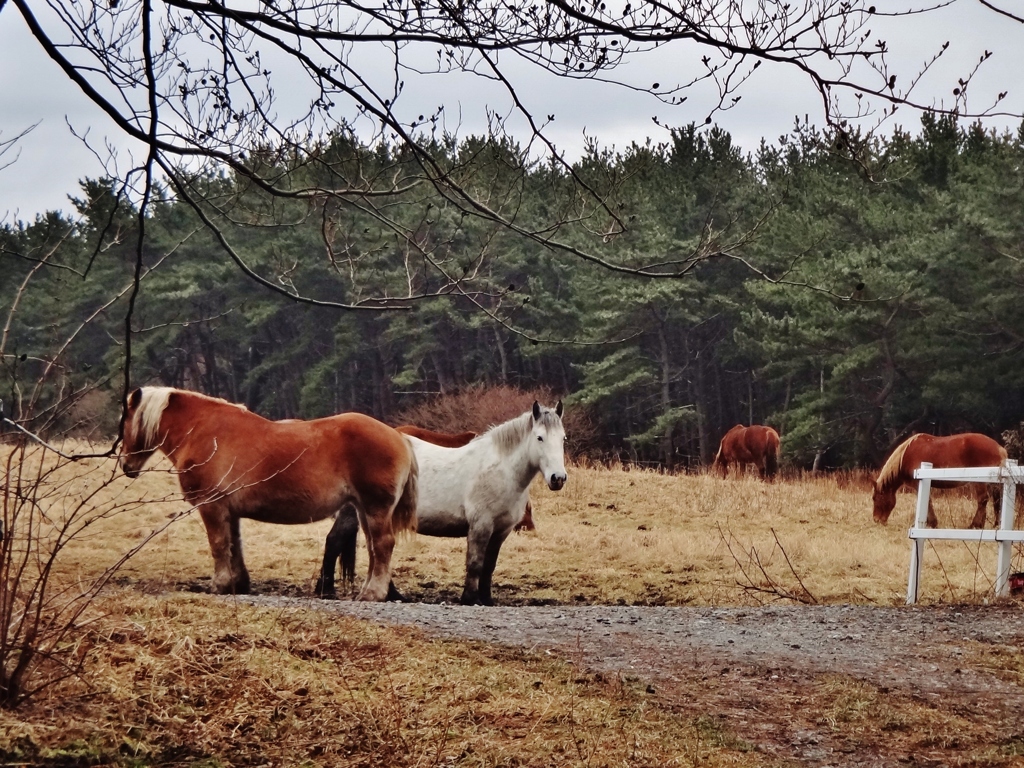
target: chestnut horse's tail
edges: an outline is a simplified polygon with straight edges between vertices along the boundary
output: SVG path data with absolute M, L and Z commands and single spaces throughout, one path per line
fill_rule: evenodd
M 780 438 L 777 432 L 773 429 L 769 428 L 766 432 L 765 451 L 764 459 L 765 475 L 768 480 L 774 479 L 778 471 L 780 450 Z
M 923 433 L 917 433 L 908 438 L 895 449 L 885 463 L 880 471 L 875 483 L 875 488 L 881 491 L 887 491 L 902 484 L 902 464 L 905 453 L 910 444 Z
M 416 514 L 418 498 L 418 463 L 410 441 L 404 440 L 410 459 L 410 468 L 400 497 L 392 514 L 392 529 L 395 534 L 408 531 L 415 532 L 417 521 Z

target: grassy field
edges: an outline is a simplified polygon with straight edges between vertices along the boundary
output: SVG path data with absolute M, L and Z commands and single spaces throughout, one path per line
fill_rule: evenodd
M 467 765 L 694 766 L 765 765 L 764 757 L 708 720 L 683 716 L 663 707 L 636 681 L 595 677 L 551 658 L 463 643 L 427 639 L 416 633 L 354 621 L 213 601 L 200 594 L 213 569 L 202 525 L 180 500 L 175 477 L 162 462 L 133 482 L 119 475 L 110 459 L 91 459 L 66 466 L 48 479 L 46 525 L 58 527 L 63 514 L 84 513 L 89 521 L 56 561 L 61 586 L 89 585 L 123 553 L 145 542 L 79 623 L 75 651 L 87 659 L 86 673 L 54 685 L 15 711 L 0 712 L 0 757 L 7 763 L 66 765 Z M 887 528 L 872 523 L 869 478 L 853 475 L 790 479 L 767 485 L 752 477 L 721 479 L 706 474 L 670 476 L 648 471 L 575 466 L 562 493 L 533 488 L 537 532 L 511 536 L 497 565 L 495 597 L 501 603 L 559 602 L 688 605 L 753 605 L 782 600 L 899 604 L 905 595 L 913 495 L 903 493 Z M 329 522 L 292 528 L 244 522 L 245 553 L 256 591 L 311 595 Z M 943 542 L 927 551 L 921 592 L 924 602 L 990 600 L 996 548 Z M 462 591 L 464 542 L 413 537 L 400 543 L 394 560 L 396 584 L 411 599 L 452 600 Z M 967 524 L 973 502 L 955 493 L 937 499 L 940 523 Z
M 872 522 L 870 477 L 847 474 L 764 483 L 752 475 L 724 480 L 710 474 L 668 475 L 642 470 L 572 467 L 568 484 L 562 492 L 550 492 L 538 481 L 532 490 L 537 532 L 513 534 L 504 545 L 495 575 L 495 597 L 500 604 L 538 602 L 691 605 L 754 605 L 788 596 L 808 602 L 898 604 L 904 602 L 910 549 L 906 533 L 913 515 L 914 494 L 902 493 L 887 527 Z M 109 564 L 111 552 L 124 551 L 174 516 L 187 511 L 167 465 L 161 464 L 133 483 L 117 477 L 107 491 L 153 499 L 148 505 L 103 520 L 68 552 L 64 567 L 84 578 Z M 242 521 L 246 558 L 257 590 L 311 595 L 330 521 L 304 526 L 278 526 Z M 202 524 L 194 513 L 172 523 L 123 568 L 120 576 L 155 589 L 200 589 L 213 570 Z M 980 601 L 992 596 L 996 552 L 994 546 L 953 542 L 928 543 L 921 588 L 921 601 Z M 411 599 L 458 599 L 464 573 L 465 541 L 414 537 L 399 542 L 394 560 L 395 582 Z M 973 502 L 959 491 L 938 492 L 935 506 L 941 525 L 966 526 L 973 512 Z M 367 562 L 361 543 L 357 571 L 361 579 Z M 90 474 L 102 476 L 109 470 L 98 461 Z

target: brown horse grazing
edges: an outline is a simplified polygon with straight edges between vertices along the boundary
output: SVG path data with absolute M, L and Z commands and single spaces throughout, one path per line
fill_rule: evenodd
M 309 421 L 269 421 L 231 402 L 188 391 L 163 387 L 144 387 L 129 394 L 120 459 L 121 468 L 130 477 L 137 477 L 146 461 L 158 449 L 173 463 L 186 501 L 196 507 L 206 528 L 215 567 L 212 589 L 218 593 L 248 593 L 251 583 L 243 559 L 239 518 L 286 524 L 310 523 L 328 517 L 347 504 L 355 509 L 367 541 L 370 563 L 367 579 L 358 595 L 360 600 L 383 600 L 387 594 L 396 532 L 416 530 L 417 462 L 407 438 L 388 426 L 362 414 L 350 413 Z
M 356 558 L 358 525 L 352 510 L 343 509 L 339 513 L 326 539 L 322 568 L 315 587 L 315 593 L 319 598 L 336 599 L 335 576 L 335 563 L 340 561 L 343 581 L 350 583 L 354 582 Z M 478 435 L 474 432 L 452 433 L 437 432 L 412 425 L 396 426 L 397 431 L 443 447 L 456 448 L 464 446 Z M 514 530 L 536 530 L 532 517 L 532 504 L 528 499 L 522 520 L 514 526 Z M 388 599 L 402 599 L 392 582 L 388 589 Z
M 754 425 L 747 427 L 736 425 L 724 435 L 712 465 L 723 478 L 727 476 L 730 463 L 738 464 L 741 469 L 747 464 L 754 464 L 758 467 L 761 478 L 770 481 L 774 479 L 778 469 L 780 446 L 780 437 L 774 429 L 768 426 Z
M 873 495 L 873 518 L 877 522 L 885 525 L 896 503 L 896 492 L 901 486 L 914 482 L 913 472 L 925 461 L 937 468 L 978 467 L 1001 466 L 1007 458 L 1007 451 L 993 439 L 978 433 L 965 433 L 942 437 L 919 433 L 902 442 L 892 453 L 880 471 L 875 483 Z M 986 500 L 992 497 L 993 511 L 998 523 L 998 509 L 1001 487 L 971 482 L 977 502 L 977 511 L 971 523 L 970 528 L 984 528 L 986 519 Z M 965 483 L 932 480 L 931 488 L 951 488 L 960 486 Z M 929 498 L 927 526 L 937 528 L 937 520 Z

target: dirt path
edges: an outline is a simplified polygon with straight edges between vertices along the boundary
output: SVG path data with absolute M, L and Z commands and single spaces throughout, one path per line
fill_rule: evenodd
M 694 716 L 713 716 L 725 730 L 785 763 L 820 766 L 962 765 L 965 749 L 976 749 L 979 743 L 996 745 L 993 765 L 1024 765 L 1012 756 L 1020 743 L 1024 755 L 1024 690 L 1017 675 L 1001 674 L 993 665 L 980 662 L 979 648 L 1024 648 L 1024 613 L 1017 606 L 917 607 L 895 608 L 856 606 L 721 608 L 604 606 L 529 606 L 488 608 L 416 603 L 362 604 L 349 601 L 327 602 L 275 596 L 244 597 L 255 604 L 287 605 L 342 613 L 385 623 L 419 626 L 428 633 L 557 653 L 594 672 L 633 677 L 649 685 L 663 705 Z M 962 733 L 923 739 L 898 720 L 874 735 L 836 726 L 820 713 L 830 707 L 828 680 L 861 681 L 871 689 L 865 694 L 875 707 L 898 701 L 927 707 L 936 715 L 970 727 Z

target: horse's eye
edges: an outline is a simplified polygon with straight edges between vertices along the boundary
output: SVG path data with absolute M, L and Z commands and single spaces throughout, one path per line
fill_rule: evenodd
M 538 440 L 539 442 L 543 442 L 544 439 L 543 436 L 538 436 Z

